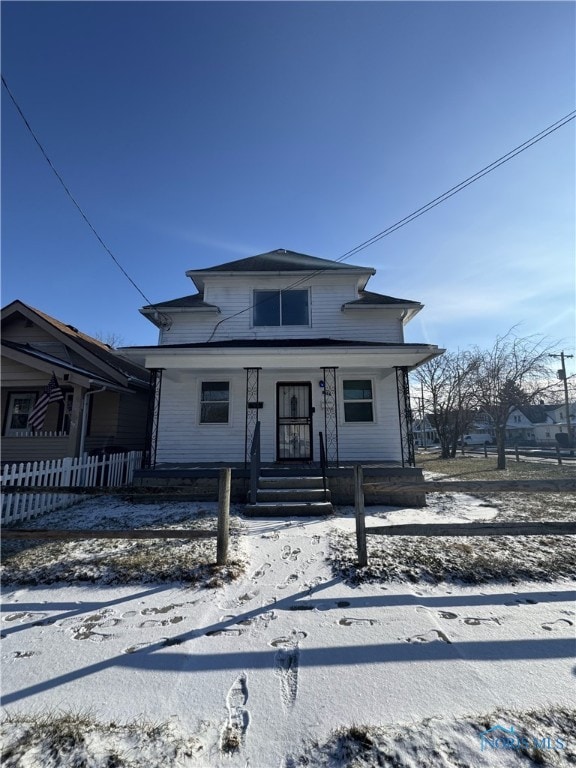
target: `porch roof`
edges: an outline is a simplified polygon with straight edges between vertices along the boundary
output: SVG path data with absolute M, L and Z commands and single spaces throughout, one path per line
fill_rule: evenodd
M 386 342 L 362 341 L 323 338 L 319 339 L 239 339 L 149 347 L 127 347 L 121 351 L 135 361 L 149 368 L 170 368 L 185 369 L 189 368 L 228 369 L 255 367 L 266 369 L 291 369 L 331 367 L 352 368 L 391 368 L 397 366 L 415 367 L 441 354 L 445 351 L 434 345 L 413 343 L 399 344 Z

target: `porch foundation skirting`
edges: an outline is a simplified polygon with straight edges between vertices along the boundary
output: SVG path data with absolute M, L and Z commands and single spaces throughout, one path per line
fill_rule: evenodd
M 164 486 L 168 489 L 175 486 L 186 487 L 182 492 L 184 500 L 197 501 L 218 501 L 218 493 L 219 467 L 212 466 L 206 468 L 198 467 L 189 468 L 175 467 L 136 470 L 134 474 L 133 485 L 141 487 L 150 486 Z M 365 489 L 365 505 L 385 505 L 407 507 L 422 507 L 426 505 L 426 496 L 423 489 L 422 493 L 406 494 L 396 494 L 386 491 L 386 484 L 401 482 L 416 484 L 424 482 L 422 470 L 414 468 L 372 466 L 363 464 L 365 482 L 369 485 Z M 354 472 L 353 465 L 327 469 L 327 482 L 333 504 L 347 506 L 354 505 Z M 243 467 L 232 467 L 231 494 L 231 502 L 241 504 L 246 503 L 250 484 L 250 470 Z M 292 468 L 293 474 L 317 476 L 321 471 L 310 467 Z M 278 474 L 286 472 L 286 466 L 278 467 Z M 154 503 L 153 493 L 147 501 Z M 375 487 L 373 483 L 381 483 L 382 487 Z M 139 502 L 145 501 L 139 497 Z

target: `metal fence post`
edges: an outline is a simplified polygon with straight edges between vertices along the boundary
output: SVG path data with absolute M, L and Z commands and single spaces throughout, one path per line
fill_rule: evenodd
M 231 467 L 220 468 L 219 477 L 218 500 L 218 518 L 217 541 L 217 565 L 223 565 L 227 564 L 229 536 L 229 517 L 231 482 Z
M 363 479 L 363 469 L 361 465 L 354 465 L 354 472 L 355 503 L 356 521 L 356 529 L 357 545 L 358 563 L 359 567 L 364 567 L 368 564 L 365 522 Z

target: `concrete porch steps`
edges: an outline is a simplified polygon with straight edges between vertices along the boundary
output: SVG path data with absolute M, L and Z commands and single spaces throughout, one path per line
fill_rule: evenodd
M 315 516 L 322 516 L 333 514 L 333 509 L 330 499 L 330 491 L 324 491 L 323 481 L 322 477 L 306 476 L 301 476 L 286 472 L 279 476 L 268 475 L 260 477 L 258 487 L 256 500 L 246 505 L 244 512 L 248 517 L 254 517 Z

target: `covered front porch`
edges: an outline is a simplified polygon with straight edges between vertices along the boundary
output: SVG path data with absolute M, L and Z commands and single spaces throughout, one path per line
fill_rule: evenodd
M 144 465 L 151 469 L 160 464 L 184 462 L 191 464 L 222 462 L 247 466 L 257 423 L 261 432 L 261 457 L 263 462 L 303 463 L 320 461 L 320 434 L 323 438 L 327 464 L 334 467 L 346 462 L 391 462 L 410 467 L 415 462 L 408 380 L 408 370 L 437 352 L 427 346 L 345 342 L 331 339 L 295 344 L 284 340 L 276 343 L 246 342 L 239 348 L 236 341 L 147 349 L 137 356 L 152 372 L 154 391 L 148 421 L 148 451 Z
M 231 501 L 242 504 L 248 500 L 250 487 L 250 467 L 242 463 L 209 462 L 203 463 L 167 462 L 152 468 L 135 470 L 133 484 L 139 486 L 181 488 L 184 499 L 196 501 L 217 501 L 219 472 L 222 467 L 230 465 L 232 472 Z M 370 505 L 382 504 L 386 505 L 420 507 L 425 506 L 425 493 L 395 495 L 386 490 L 386 486 L 402 482 L 415 484 L 424 483 L 422 470 L 415 467 L 402 467 L 399 462 L 363 462 L 364 478 L 367 485 L 365 492 L 365 504 Z M 325 468 L 326 480 L 333 505 L 354 505 L 354 463 L 344 462 L 336 466 Z M 323 474 L 320 462 L 295 463 L 263 462 L 260 469 L 274 471 L 275 476 L 319 477 Z

